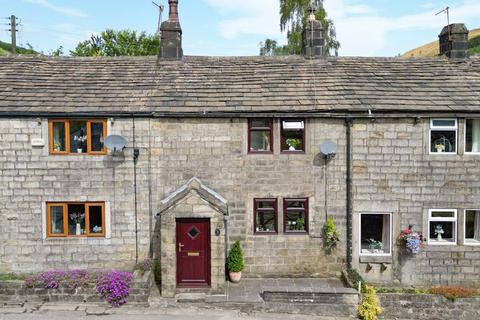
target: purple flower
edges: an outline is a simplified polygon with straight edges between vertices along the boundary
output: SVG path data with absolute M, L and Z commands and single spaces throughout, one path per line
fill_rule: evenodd
M 129 288 L 132 281 L 133 277 L 132 273 L 128 272 L 114 271 L 103 273 L 99 273 L 97 276 L 97 292 L 103 295 L 112 306 L 117 307 L 126 303 L 126 298 L 129 294 Z

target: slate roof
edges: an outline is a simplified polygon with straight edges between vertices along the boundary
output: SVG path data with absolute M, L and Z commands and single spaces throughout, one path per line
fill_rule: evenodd
M 366 112 L 370 109 L 374 112 L 471 112 L 480 111 L 480 58 L 470 58 L 463 62 L 452 61 L 442 57 L 409 59 L 391 58 L 364 58 L 342 57 L 319 60 L 307 60 L 299 56 L 275 57 L 186 57 L 181 61 L 157 61 L 157 57 L 60 58 L 37 56 L 0 57 L 0 115 L 31 113 L 139 113 L 163 115 L 172 113 L 191 114 L 274 112 L 315 112 L 334 113 Z

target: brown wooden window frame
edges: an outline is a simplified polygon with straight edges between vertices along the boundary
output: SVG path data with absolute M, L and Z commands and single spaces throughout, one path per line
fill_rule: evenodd
M 253 217 L 254 221 L 253 225 L 254 229 L 253 230 L 255 235 L 274 235 L 278 234 L 278 200 L 275 198 L 254 198 L 254 213 Z M 272 202 L 273 204 L 274 224 L 275 230 L 273 231 L 257 231 L 257 214 L 260 212 L 271 212 L 272 210 L 273 209 L 269 209 L 259 208 L 259 203 L 262 202 Z
M 107 149 L 104 144 L 101 151 L 92 151 L 92 142 L 91 127 L 92 123 L 103 123 L 103 132 L 102 134 L 104 142 L 107 135 L 107 119 L 54 119 L 49 121 L 49 150 L 50 154 L 55 155 L 103 155 L 107 154 Z M 76 121 L 74 122 L 82 121 L 86 122 L 87 133 L 87 153 L 76 153 L 70 151 L 70 123 Z M 63 123 L 65 130 L 65 151 L 54 151 L 54 144 L 53 127 L 54 123 Z
M 46 212 L 47 218 L 46 220 L 47 224 L 47 237 L 50 238 L 104 238 L 106 230 L 105 209 L 105 202 L 47 202 L 47 208 Z M 85 209 L 85 234 L 81 235 L 68 235 L 68 205 L 84 205 Z M 90 207 L 99 207 L 99 205 L 102 209 L 102 233 L 90 233 L 89 213 Z M 63 207 L 63 234 L 56 233 L 52 233 L 51 226 L 52 228 L 51 219 L 51 207 Z
M 272 154 L 273 152 L 273 119 L 271 118 L 252 118 L 248 119 L 248 153 L 251 154 Z M 251 150 L 251 133 L 255 131 L 269 131 L 270 150 L 260 151 Z M 258 121 L 265 121 L 265 120 L 269 122 L 269 126 L 267 127 L 254 127 L 252 126 L 252 122 L 257 120 Z
M 283 228 L 284 234 L 291 234 L 302 235 L 309 234 L 309 198 L 284 198 L 283 201 Z M 303 202 L 304 204 L 304 208 L 291 208 L 290 211 L 297 211 L 295 212 L 303 211 L 304 215 L 305 231 L 287 231 L 286 224 L 287 212 L 289 211 L 288 206 L 288 202 Z
M 283 154 L 305 154 L 306 150 L 305 134 L 306 128 L 306 119 L 304 118 L 282 118 L 284 119 L 280 119 L 280 152 Z M 303 126 L 302 133 L 301 150 L 284 150 L 283 147 L 284 143 L 286 143 L 286 138 L 284 133 L 284 129 L 283 122 L 286 121 L 303 121 L 304 128 Z

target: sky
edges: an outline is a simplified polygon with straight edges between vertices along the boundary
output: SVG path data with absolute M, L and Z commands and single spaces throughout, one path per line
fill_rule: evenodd
M 341 44 L 339 55 L 346 56 L 395 56 L 426 43 L 437 39 L 442 27 L 447 24 L 446 14 L 434 15 L 439 11 L 449 5 L 451 22 L 464 22 L 469 29 L 480 28 L 480 0 L 325 0 L 324 3 L 328 16 L 333 20 L 336 27 L 337 37 Z M 18 16 L 20 23 L 17 43 L 24 45 L 29 42 L 37 51 L 49 52 L 63 46 L 66 53 L 75 47 L 77 43 L 108 28 L 144 31 L 152 34 L 156 32 L 159 15 L 158 8 L 154 6 L 150 0 L 0 0 L 0 40 L 10 42 L 10 36 L 7 17 L 13 14 Z M 180 19 L 183 31 L 183 46 L 185 55 L 234 56 L 258 55 L 260 42 L 268 38 L 274 39 L 281 43 L 286 43 L 286 34 L 280 32 L 279 21 L 279 0 L 179 0 Z M 164 20 L 168 17 L 168 0 L 156 0 L 156 2 L 165 5 Z

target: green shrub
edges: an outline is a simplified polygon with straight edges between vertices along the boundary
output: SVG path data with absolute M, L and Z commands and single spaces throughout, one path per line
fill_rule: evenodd
M 0 281 L 10 281 L 21 280 L 25 280 L 26 276 L 27 275 L 15 273 L 6 273 L 4 274 L 0 274 Z
M 380 307 L 378 298 L 376 295 L 376 291 L 374 287 L 366 285 L 364 291 L 361 304 L 358 308 L 358 314 L 361 319 L 366 320 L 376 320 L 382 311 L 381 307 Z
M 351 270 L 346 270 L 342 273 L 342 277 L 346 278 L 344 280 L 348 286 L 350 286 L 355 289 L 358 290 L 359 288 L 359 284 L 361 284 L 361 289 L 362 293 L 365 287 L 365 282 L 359 273 L 354 269 L 349 269 Z
M 227 266 L 229 271 L 232 272 L 240 272 L 242 271 L 244 267 L 244 263 L 243 252 L 240 243 L 241 242 L 237 240 L 232 247 L 229 253 L 227 261 Z
M 339 235 L 336 226 L 332 217 L 329 217 L 326 222 L 323 226 L 322 230 L 323 232 L 324 242 L 324 246 L 325 250 L 329 253 L 334 249 L 339 241 Z
M 423 294 L 427 293 L 426 290 L 424 290 L 420 288 L 412 288 L 392 287 L 380 287 L 382 288 L 377 288 L 376 291 L 378 293 L 392 293 L 411 294 Z

